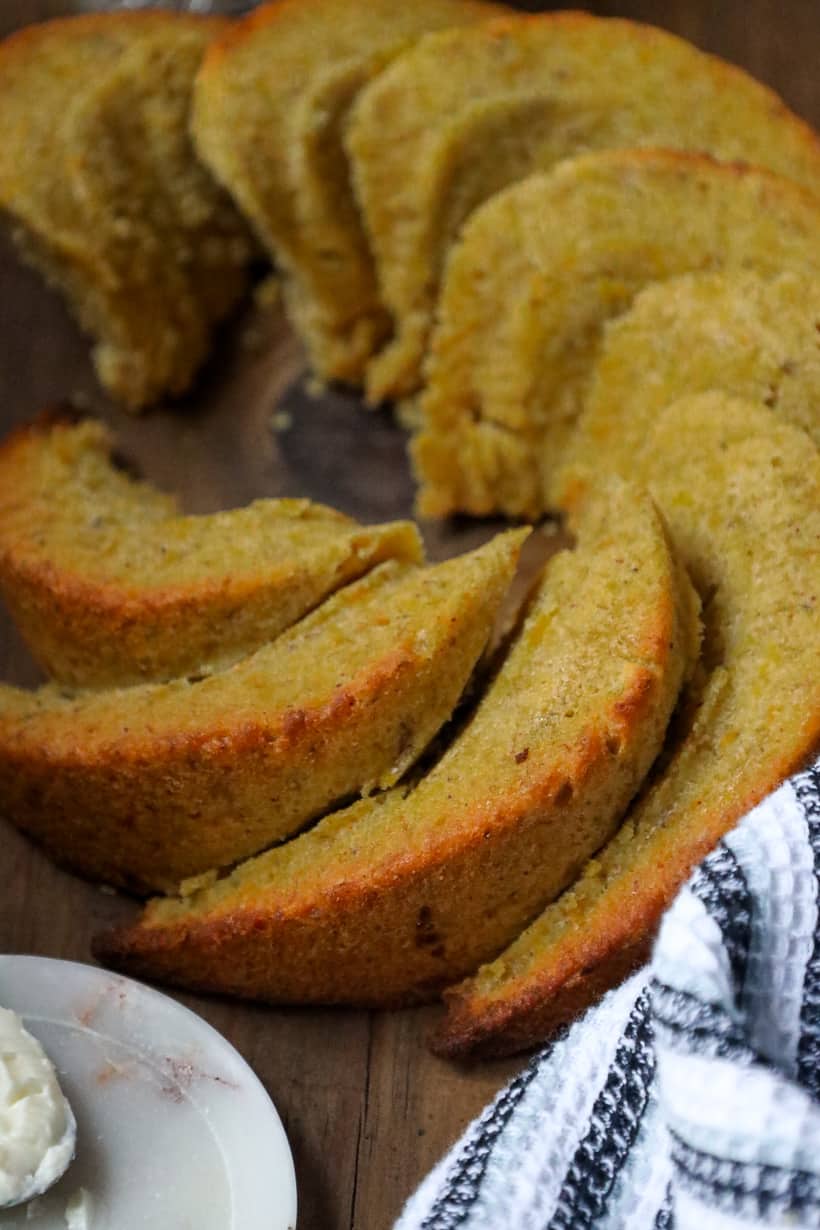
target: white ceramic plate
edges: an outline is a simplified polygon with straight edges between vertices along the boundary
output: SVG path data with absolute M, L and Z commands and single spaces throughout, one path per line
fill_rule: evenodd
M 296 1223 L 296 1187 L 292 1158 L 279 1116 L 256 1075 L 221 1035 L 182 1005 L 142 985 L 90 966 L 27 956 L 0 956 L 0 1003 L 19 1013 L 51 1057 L 78 1120 L 77 1156 L 66 1175 L 49 1194 L 29 1206 L 0 1213 L 0 1230 L 198 1230 L 294 1230 Z

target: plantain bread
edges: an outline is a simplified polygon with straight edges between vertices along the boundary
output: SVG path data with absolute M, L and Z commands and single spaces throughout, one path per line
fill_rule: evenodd
M 235 862 L 287 836 L 338 801 L 397 781 L 448 719 L 492 631 L 496 614 L 512 578 L 525 529 L 502 534 L 477 551 L 428 569 L 391 560 L 332 597 L 278 639 L 227 670 L 197 682 L 186 680 L 68 697 L 51 686 L 32 693 L 0 685 L 0 808 L 10 821 L 42 843 L 57 860 L 89 877 L 136 890 L 174 888 L 184 879 Z
M 582 863 L 609 835 L 657 753 L 681 682 L 698 648 L 697 604 L 691 587 L 670 553 L 664 529 L 647 495 L 616 479 L 582 523 L 578 549 L 553 557 L 513 646 L 472 715 L 434 767 L 415 782 L 338 811 L 295 840 L 243 865 L 227 878 L 180 900 L 155 901 L 139 923 L 101 941 L 96 951 L 110 962 L 161 980 L 274 1001 L 386 1005 L 428 998 L 447 982 L 496 951 L 576 875 Z
M 507 1053 L 536 1044 L 591 1003 L 646 957 L 662 913 L 693 868 L 743 815 L 807 760 L 820 744 L 820 687 L 816 667 L 820 646 L 817 612 L 820 586 L 820 455 L 809 436 L 763 407 L 715 392 L 681 399 L 660 418 L 632 468 L 647 480 L 665 516 L 673 539 L 704 599 L 704 642 L 701 668 L 685 690 L 679 716 L 660 771 L 640 796 L 612 841 L 588 864 L 580 878 L 494 961 L 447 994 L 448 1013 L 433 1043 L 439 1053 L 450 1055 Z
M 480 515 L 494 510 L 531 517 L 554 503 L 553 478 L 560 467 L 598 355 L 604 323 L 626 311 L 642 287 L 692 271 L 751 270 L 770 277 L 791 269 L 815 276 L 820 270 L 820 199 L 787 180 L 753 168 L 717 163 L 705 156 L 674 151 L 607 151 L 568 160 L 549 175 L 533 175 L 493 197 L 472 215 L 449 259 L 421 405 L 422 427 L 412 450 L 421 487 L 418 506 L 424 515 L 441 516 L 458 510 Z
M 472 210 L 502 188 L 535 171 L 549 169 L 562 158 L 598 149 L 649 146 L 695 150 L 766 167 L 820 192 L 820 142 L 811 127 L 793 115 L 771 91 L 741 71 L 662 30 L 630 21 L 570 12 L 507 17 L 423 36 L 359 91 L 346 139 L 356 193 L 376 262 L 381 297 L 392 314 L 392 338 L 366 367 L 367 392 L 372 402 L 417 391 L 447 252 Z
M 58 19 L 22 29 L 0 43 L 0 123 L 5 137 L 0 155 L 0 204 L 24 253 L 66 297 L 81 326 L 94 340 L 93 359 L 101 382 L 116 399 L 134 410 L 188 388 L 206 353 L 213 327 L 237 302 L 246 285 L 246 268 L 253 252 L 252 236 L 224 192 L 198 163 L 187 131 L 193 77 L 209 41 L 227 27 L 224 21 L 158 12 L 110 13 Z
M 390 557 L 419 564 L 423 552 L 416 527 L 406 522 L 364 528 L 331 509 L 302 500 L 260 500 L 247 507 L 211 515 L 181 517 L 172 498 L 130 477 L 111 462 L 112 437 L 102 423 L 89 420 L 78 423 L 56 414 L 16 431 L 0 448 L 0 591 L 36 659 L 53 679 L 74 688 L 109 687 L 211 673 L 271 640 L 334 591 Z
M 359 382 L 366 358 L 384 335 L 386 319 L 379 297 L 370 255 L 350 186 L 343 136 L 350 107 L 360 87 L 409 42 L 427 30 L 479 21 L 503 9 L 479 0 L 427 0 L 422 4 L 396 4 L 388 0 L 278 0 L 260 7 L 237 23 L 210 49 L 196 80 L 192 131 L 202 157 L 237 202 L 284 277 L 285 300 L 291 320 L 307 346 L 313 371 L 321 378 Z

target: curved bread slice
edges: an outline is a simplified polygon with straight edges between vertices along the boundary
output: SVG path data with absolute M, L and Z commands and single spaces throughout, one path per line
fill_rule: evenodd
M 184 681 L 67 698 L 51 687 L 32 693 L 0 687 L 0 808 L 11 821 L 42 843 L 58 860 L 91 877 L 127 887 L 169 888 L 188 877 L 233 863 L 290 834 L 343 797 L 395 783 L 449 717 L 493 629 L 494 620 L 514 572 L 525 530 L 503 534 L 476 552 L 428 569 L 389 561 L 332 598 L 279 639 L 226 671 L 194 684 Z
M 360 380 L 363 363 L 384 334 L 386 323 L 366 242 L 352 194 L 342 139 L 350 106 L 359 88 L 408 42 L 428 30 L 482 20 L 502 9 L 476 0 L 425 0 L 425 4 L 396 4 L 389 0 L 278 0 L 257 10 L 236 25 L 210 50 L 196 82 L 193 133 L 202 157 L 236 200 L 286 278 L 285 297 L 291 318 L 307 345 L 314 370 L 325 379 Z
M 561 159 L 596 149 L 648 146 L 694 150 L 766 167 L 820 192 L 820 142 L 810 127 L 791 113 L 773 93 L 744 73 L 661 30 L 620 19 L 601 19 L 578 13 L 552 13 L 529 17 L 509 17 L 467 28 L 430 34 L 406 51 L 362 90 L 354 108 L 347 140 L 356 191 L 375 256 L 381 293 L 393 319 L 394 338 L 367 367 L 367 389 L 371 401 L 412 393 L 418 386 L 446 253 L 470 212 L 495 192 L 537 170 L 547 170 Z
M 174 375 L 167 384 L 175 391 L 185 388 L 207 353 L 214 322 L 221 320 L 234 306 L 247 285 L 246 267 L 251 253 L 250 238 L 231 201 L 194 154 L 188 128 L 192 83 L 207 43 L 198 29 L 194 36 L 168 38 L 164 31 L 144 38 L 128 49 L 114 66 L 85 91 L 73 110 L 67 159 L 74 190 L 88 226 L 105 237 L 106 248 L 133 283 L 147 282 L 158 295 L 160 286 L 167 295 L 164 344 L 160 359 Z M 100 348 L 97 361 L 106 385 L 130 390 L 131 372 L 120 354 Z
M 613 151 L 567 161 L 549 175 L 534 175 L 494 197 L 473 214 L 449 260 L 429 366 L 429 385 L 422 399 L 423 426 L 413 452 L 422 487 L 419 502 L 422 513 L 439 516 L 458 510 L 478 514 L 497 509 L 515 515 L 533 515 L 553 500 L 552 480 L 571 435 L 599 349 L 604 323 L 627 310 L 643 286 L 697 270 L 754 270 L 768 277 L 792 269 L 815 275 L 820 271 L 820 201 L 789 181 L 762 172 L 685 153 L 646 151 Z
M 226 196 L 197 162 L 187 131 L 192 81 L 206 46 L 226 26 L 225 22 L 164 14 L 117 13 L 57 20 L 23 30 L 0 44 L 0 119 L 5 137 L 0 158 L 0 205 L 15 225 L 23 251 L 63 292 L 83 328 L 95 339 L 94 360 L 101 382 L 118 399 L 134 409 L 187 388 L 206 353 L 212 326 L 236 303 L 246 284 L 246 268 L 253 246 L 245 225 Z
M 627 476 L 657 418 L 668 405 L 684 395 L 716 390 L 764 404 L 820 442 L 820 278 L 794 272 L 770 279 L 748 273 L 690 275 L 648 287 L 638 295 L 630 311 L 608 324 L 585 404 L 554 487 L 559 505 L 576 504 L 597 472 L 611 471 Z
M 102 423 L 45 419 L 12 435 L 0 450 L 0 590 L 36 659 L 55 680 L 76 687 L 109 687 L 207 672 L 223 667 L 278 635 L 332 592 L 390 557 L 419 563 L 423 552 L 416 527 L 406 521 L 366 529 L 326 507 L 301 500 L 260 500 L 245 508 L 204 516 L 179 516 L 173 499 L 127 476 L 110 462 L 111 438 Z
M 742 816 L 820 746 L 820 684 L 816 668 L 820 647 L 817 601 L 820 576 L 820 456 L 808 436 L 762 408 L 714 392 L 681 400 L 663 416 L 648 442 L 639 470 L 648 476 L 676 544 L 706 599 L 703 670 L 685 692 L 679 726 L 665 756 L 665 765 L 633 807 L 617 835 L 587 867 L 579 880 L 494 962 L 447 995 L 448 1015 L 433 1044 L 443 1054 L 511 1052 L 537 1043 L 592 1002 L 644 958 L 663 911 L 695 865 Z
M 114 963 L 174 982 L 272 1000 L 382 1004 L 423 998 L 506 943 L 537 910 L 573 878 L 583 860 L 607 838 L 658 751 L 683 675 L 698 640 L 695 596 L 670 555 L 664 531 L 648 497 L 617 481 L 582 527 L 579 549 L 553 559 L 513 647 L 475 711 L 438 764 L 409 791 L 398 788 L 329 817 L 298 839 L 245 864 L 229 878 L 182 901 L 154 902 L 140 923 L 101 943 L 100 951 Z

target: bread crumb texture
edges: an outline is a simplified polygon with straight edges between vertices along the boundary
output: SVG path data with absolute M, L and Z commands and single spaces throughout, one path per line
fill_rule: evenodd
M 417 529 L 410 521 L 364 527 L 325 506 L 298 499 L 259 500 L 246 507 L 210 515 L 182 516 L 171 497 L 132 477 L 112 461 L 113 439 L 103 424 L 89 420 L 75 424 L 57 414 L 15 432 L 0 449 L 0 591 L 35 657 L 53 679 L 75 688 L 108 687 L 212 673 L 274 638 L 336 590 L 389 558 L 421 563 L 422 547 Z
M 449 250 L 471 212 L 496 192 L 532 173 L 550 169 L 563 159 L 598 149 L 647 147 L 693 150 L 768 168 L 817 192 L 820 188 L 820 143 L 815 133 L 770 91 L 747 74 L 665 31 L 621 19 L 603 19 L 573 12 L 506 16 L 476 25 L 424 35 L 361 90 L 353 107 L 346 142 L 354 185 L 375 259 L 381 295 L 391 315 L 392 337 L 365 369 L 370 401 L 407 396 L 418 389 L 441 280 Z
M 804 762 L 820 743 L 820 688 L 816 668 L 820 645 L 818 602 L 820 583 L 820 455 L 809 437 L 764 408 L 717 392 L 681 399 L 659 419 L 633 468 L 648 482 L 703 599 L 704 641 L 700 667 L 687 687 L 658 769 L 628 814 L 616 836 L 589 863 L 580 878 L 498 958 L 448 994 L 448 1015 L 434 1043 L 442 1054 L 505 1053 L 536 1044 L 583 1009 L 645 957 L 663 911 L 695 865 L 742 816 Z
M 227 196 L 197 159 L 188 132 L 192 81 L 208 43 L 226 28 L 226 22 L 160 12 L 116 13 L 61 19 L 25 28 L 0 43 L 0 123 L 5 137 L 0 155 L 0 206 L 11 220 L 22 251 L 65 296 L 81 327 L 94 338 L 94 363 L 101 382 L 115 399 L 134 410 L 187 389 L 208 351 L 213 325 L 230 311 L 245 289 L 247 266 L 254 248 L 249 231 Z
M 532 176 L 496 195 L 471 216 L 448 262 L 421 406 L 423 425 L 413 447 L 423 514 L 439 516 L 458 511 L 532 516 L 553 503 L 552 481 L 570 442 L 600 352 L 605 324 L 627 311 L 642 288 L 690 272 L 749 270 L 770 278 L 791 270 L 816 277 L 820 271 L 820 200 L 792 182 L 758 170 L 690 154 L 639 150 L 603 152 L 566 161 L 551 174 Z
M 496 615 L 513 575 L 525 529 L 501 535 L 479 550 L 431 568 L 391 560 L 337 593 L 280 637 L 230 668 L 204 678 L 70 696 L 52 685 L 32 693 L 0 685 L 0 807 L 11 821 L 38 840 L 59 861 L 93 879 L 138 890 L 174 888 L 182 879 L 233 863 L 289 835 L 340 800 L 397 782 L 450 716 L 491 633 Z
M 99 952 L 118 965 L 182 985 L 204 987 L 272 1001 L 389 1004 L 424 999 L 501 948 L 548 901 L 573 879 L 586 859 L 610 835 L 657 753 L 683 678 L 698 649 L 697 601 L 670 553 L 664 529 L 647 496 L 616 480 L 581 525 L 579 548 L 555 557 L 540 583 L 518 637 L 476 707 L 434 767 L 407 786 L 374 796 L 328 817 L 298 839 L 245 864 L 229 877 L 185 898 L 153 902 L 139 924 L 101 942 Z
M 350 184 L 343 139 L 351 107 L 360 89 L 409 43 L 428 30 L 480 21 L 503 9 L 473 0 L 427 0 L 423 3 L 396 4 L 391 0 L 281 0 L 262 6 L 232 26 L 210 50 L 196 80 L 192 132 L 202 158 L 235 199 L 284 277 L 285 303 L 291 320 L 306 345 L 313 370 L 322 380 L 360 381 L 365 361 L 388 329 L 370 253 Z

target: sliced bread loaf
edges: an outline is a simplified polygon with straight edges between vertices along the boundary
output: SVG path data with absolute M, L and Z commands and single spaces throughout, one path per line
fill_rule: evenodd
M 514 16 L 425 36 L 374 78 L 358 95 L 346 140 L 357 194 L 376 261 L 381 295 L 391 314 L 393 337 L 366 369 L 369 400 L 408 395 L 417 389 L 447 252 L 471 210 L 506 185 L 569 156 L 596 149 L 650 146 L 693 150 L 764 166 L 820 192 L 820 140 L 773 93 L 748 75 L 662 30 L 619 19 L 601 19 L 579 13 L 548 13 L 530 17 Z
M 72 687 L 109 687 L 213 672 L 272 639 L 334 591 L 389 558 L 420 563 L 423 549 L 416 528 L 408 521 L 364 528 L 333 510 L 304 500 L 260 500 L 245 508 L 203 516 L 180 516 L 173 499 L 112 465 L 110 433 L 99 421 L 72 422 L 52 415 L 14 433 L 0 449 L 0 590 L 36 659 L 53 678 Z
M 0 686 L 0 808 L 9 820 L 41 842 L 56 859 L 89 877 L 136 889 L 176 887 L 182 879 L 236 862 L 289 835 L 342 798 L 395 783 L 450 716 L 493 629 L 494 620 L 513 575 L 525 529 L 503 534 L 473 553 L 427 569 L 391 560 L 334 596 L 280 638 L 225 671 L 193 683 L 188 680 L 68 697 L 52 686 L 33 693 Z
M 767 409 L 713 392 L 681 400 L 661 417 L 633 468 L 648 479 L 677 545 L 704 598 L 704 647 L 702 668 L 685 691 L 679 719 L 659 771 L 627 816 L 620 830 L 572 887 L 496 960 L 447 994 L 448 1014 L 433 1044 L 444 1055 L 511 1052 L 537 1043 L 587 1006 L 645 958 L 662 913 L 690 872 L 726 831 L 820 746 L 820 623 L 817 616 L 820 581 L 820 455 L 809 437 Z
M 253 245 L 245 225 L 225 194 L 198 163 L 187 131 L 193 77 L 208 43 L 227 23 L 159 12 L 140 14 L 116 13 L 61 19 L 24 29 L 0 44 L 0 125 L 5 135 L 0 156 L 0 206 L 11 221 L 23 251 L 65 295 L 80 324 L 95 340 L 94 359 L 100 380 L 114 397 L 133 409 L 187 388 L 206 353 L 213 325 L 234 305 L 244 288 Z
M 698 646 L 697 603 L 670 553 L 663 527 L 646 494 L 615 480 L 581 527 L 579 547 L 552 559 L 513 646 L 477 707 L 439 762 L 411 788 L 398 788 L 331 815 L 295 841 L 245 864 L 227 878 L 182 900 L 153 902 L 140 923 L 102 941 L 97 951 L 115 964 L 171 982 L 276 1001 L 387 1004 L 428 998 L 455 975 L 495 952 L 574 877 L 583 861 L 607 838 L 655 757 L 680 685 Z
M 359 89 L 402 48 L 425 31 L 479 21 L 504 10 L 477 0 L 427 0 L 423 3 L 396 4 L 389 0 L 278 0 L 255 10 L 212 46 L 196 81 L 193 133 L 202 157 L 236 200 L 285 278 L 285 297 L 291 319 L 307 346 L 312 367 L 319 376 L 356 382 L 361 378 L 364 362 L 384 336 L 386 326 L 370 255 L 352 194 L 343 140 L 349 109 Z
M 753 270 L 770 277 L 791 269 L 814 275 L 820 272 L 820 200 L 790 181 L 737 165 L 718 164 L 703 155 L 642 150 L 604 152 L 566 161 L 550 175 L 534 175 L 495 196 L 472 215 L 449 259 L 429 366 L 428 385 L 422 398 L 422 429 L 413 446 L 423 514 L 441 516 L 459 510 L 481 515 L 493 510 L 530 517 L 554 501 L 553 478 L 561 464 L 597 358 L 606 321 L 625 312 L 643 286 L 697 270 Z
M 86 223 L 105 243 L 126 278 L 146 277 L 150 269 L 155 291 L 167 294 L 168 321 L 187 337 L 189 367 L 193 373 L 207 353 L 213 324 L 228 314 L 245 288 L 250 239 L 231 201 L 194 154 L 188 129 L 192 84 L 207 42 L 198 26 L 193 33 L 169 38 L 164 30 L 138 40 L 84 92 L 74 107 L 66 158 L 75 193 Z M 102 372 L 110 386 L 124 384 L 127 375 L 116 372 L 117 355 L 110 355 L 111 370 Z M 181 360 L 168 355 L 168 365 Z

